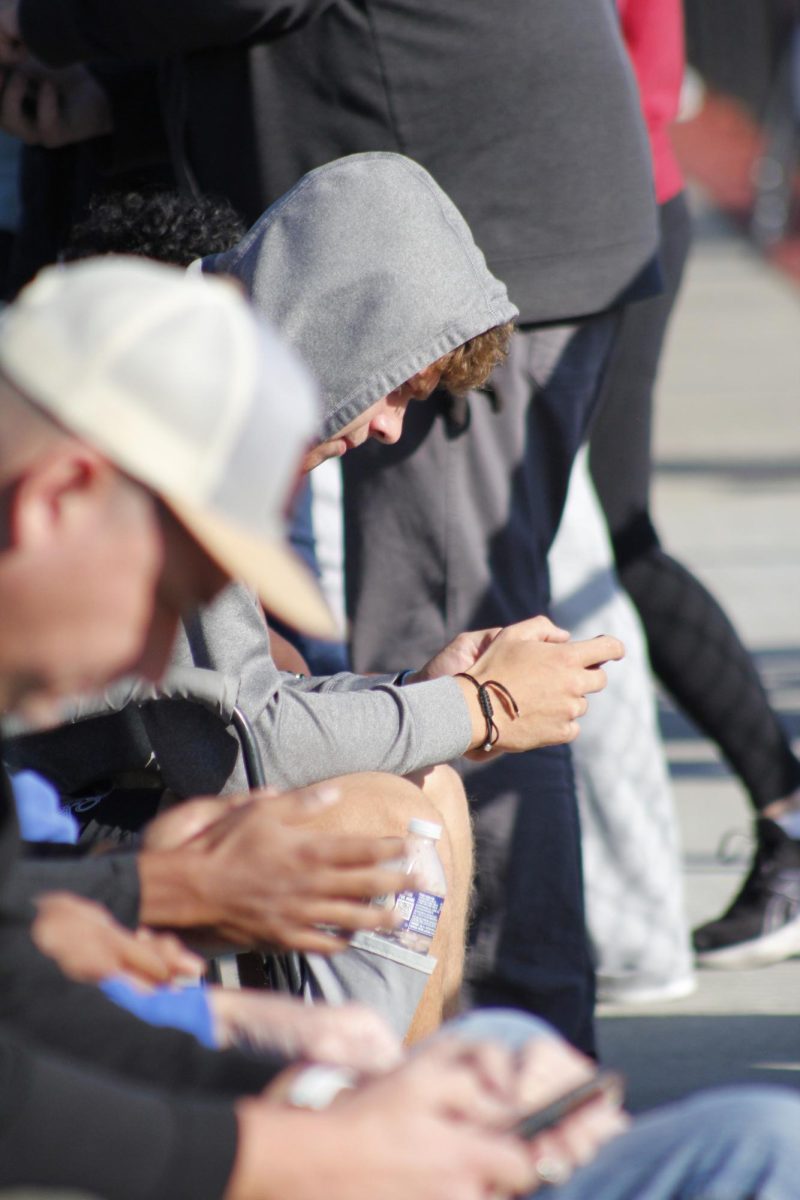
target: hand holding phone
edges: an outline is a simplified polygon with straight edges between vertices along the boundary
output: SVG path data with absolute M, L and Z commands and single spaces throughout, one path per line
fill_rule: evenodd
M 605 1069 L 599 1071 L 589 1079 L 564 1094 L 549 1104 L 530 1113 L 517 1121 L 510 1131 L 524 1140 L 531 1140 L 539 1134 L 557 1125 L 568 1116 L 601 1097 L 606 1097 L 615 1103 L 621 1104 L 624 1094 L 624 1078 L 619 1072 Z

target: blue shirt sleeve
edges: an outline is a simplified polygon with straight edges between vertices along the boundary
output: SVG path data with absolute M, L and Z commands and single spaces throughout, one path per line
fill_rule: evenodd
M 14 774 L 11 779 L 21 836 L 25 841 L 76 844 L 78 839 L 78 826 L 73 816 L 61 808 L 59 796 L 55 788 L 45 779 L 34 771 L 26 770 Z
M 203 1046 L 216 1049 L 218 1044 L 214 1032 L 213 1021 L 207 994 L 202 987 L 189 987 L 177 989 L 163 987 L 151 992 L 141 992 L 122 978 L 112 978 L 102 982 L 100 986 L 105 995 L 119 1006 L 152 1025 L 173 1027 L 192 1034 Z

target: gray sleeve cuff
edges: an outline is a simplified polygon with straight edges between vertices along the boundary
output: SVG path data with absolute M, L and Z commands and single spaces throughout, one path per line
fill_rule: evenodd
M 468 708 L 460 686 L 452 676 L 446 676 L 439 679 L 392 689 L 408 708 L 417 731 L 417 751 L 420 760 L 412 770 L 439 763 L 449 762 L 465 753 L 469 747 L 472 737 L 472 725 Z

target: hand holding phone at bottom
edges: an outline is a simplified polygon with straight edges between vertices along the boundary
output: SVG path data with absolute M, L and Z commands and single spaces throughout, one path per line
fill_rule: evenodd
M 548 1038 L 535 1041 L 523 1050 L 520 1057 L 519 1096 L 525 1112 L 515 1124 L 517 1134 L 529 1140 L 530 1153 L 538 1179 L 542 1185 L 563 1183 L 576 1168 L 592 1160 L 604 1144 L 628 1128 L 629 1118 L 622 1108 L 622 1078 L 612 1072 L 598 1072 L 591 1062 L 561 1040 Z

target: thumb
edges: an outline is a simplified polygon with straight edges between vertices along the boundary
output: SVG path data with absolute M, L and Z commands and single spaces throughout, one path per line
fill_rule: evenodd
M 318 784 L 288 792 L 278 796 L 273 795 L 265 798 L 270 810 L 283 824 L 292 825 L 309 821 L 341 800 L 342 794 L 340 786 L 323 782 Z

